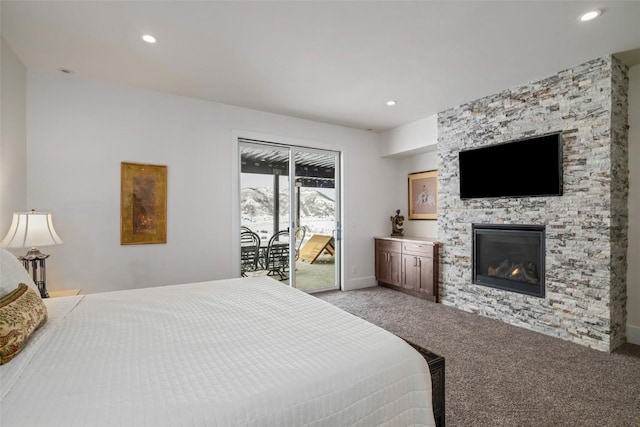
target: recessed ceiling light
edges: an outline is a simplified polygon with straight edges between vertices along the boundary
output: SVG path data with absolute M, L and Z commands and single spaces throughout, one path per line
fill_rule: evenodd
M 146 42 L 151 44 L 156 43 L 157 39 L 153 36 L 148 34 L 146 34 L 142 36 L 142 39 Z
M 393 100 L 388 100 L 386 103 L 387 106 L 395 106 L 397 103 L 397 101 Z
M 600 10 L 593 10 L 580 15 L 579 20 L 583 22 L 589 21 L 594 19 L 601 15 L 602 11 Z

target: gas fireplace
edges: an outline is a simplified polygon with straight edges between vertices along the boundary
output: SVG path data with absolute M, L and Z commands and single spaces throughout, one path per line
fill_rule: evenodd
M 473 283 L 542 298 L 545 294 L 545 230 L 544 226 L 524 225 L 482 224 L 473 224 Z

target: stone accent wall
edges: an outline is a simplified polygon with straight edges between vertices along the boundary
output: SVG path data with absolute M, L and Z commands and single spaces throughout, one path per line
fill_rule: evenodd
M 609 56 L 590 61 L 547 78 L 527 84 L 444 111 L 438 115 L 439 197 L 438 238 L 442 242 L 440 293 L 444 304 L 605 351 L 610 351 L 625 341 L 626 305 L 626 273 L 628 168 L 627 115 L 627 69 L 619 60 Z M 458 152 L 463 149 L 479 147 L 558 131 L 563 133 L 564 196 L 558 197 L 498 198 L 461 200 L 459 195 Z M 546 226 L 546 297 L 542 299 L 472 284 L 472 238 L 471 227 L 473 223 L 533 224 Z
M 628 223 L 629 163 L 628 150 L 628 89 L 629 85 L 628 74 L 628 68 L 620 61 L 613 58 L 611 74 L 612 81 L 611 88 L 612 93 L 611 128 L 611 233 L 610 241 L 611 245 L 610 307 L 611 335 L 610 349 L 614 349 L 625 342 L 626 329 L 627 275 Z

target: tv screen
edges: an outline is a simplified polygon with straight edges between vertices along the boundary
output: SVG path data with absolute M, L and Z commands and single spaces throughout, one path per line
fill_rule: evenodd
M 562 196 L 562 138 L 560 133 L 552 134 L 469 150 L 459 151 L 460 195 L 462 199 L 477 198 L 507 197 L 544 196 Z

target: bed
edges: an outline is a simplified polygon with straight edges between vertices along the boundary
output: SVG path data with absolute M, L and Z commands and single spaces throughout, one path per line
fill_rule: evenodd
M 288 287 L 269 277 L 224 280 L 46 299 L 47 321 L 34 332 L 18 355 L 0 367 L 0 423 L 4 426 L 332 426 L 416 425 L 435 426 L 429 365 L 421 354 L 400 338 L 312 296 Z

